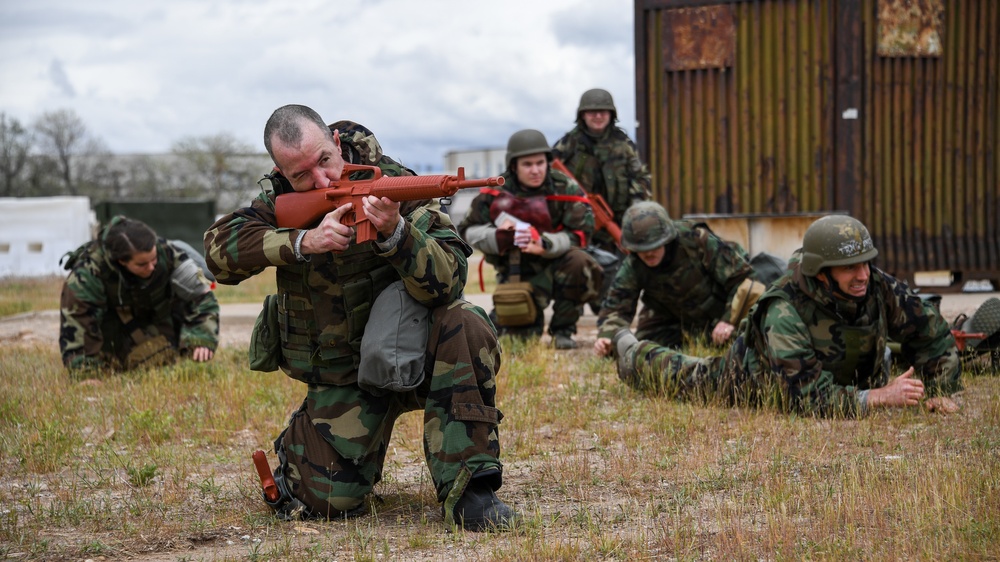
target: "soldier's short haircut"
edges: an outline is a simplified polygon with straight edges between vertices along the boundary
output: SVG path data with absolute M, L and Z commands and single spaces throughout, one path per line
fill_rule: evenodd
M 332 135 L 320 115 L 314 110 L 306 106 L 294 104 L 289 104 L 275 110 L 266 123 L 264 131 L 264 144 L 269 155 L 274 163 L 274 155 L 272 147 L 272 138 L 276 137 L 283 144 L 287 146 L 298 146 L 302 139 L 302 122 L 310 122 L 316 125 L 328 135 Z
M 135 219 L 123 218 L 111 225 L 103 239 L 102 243 L 112 263 L 120 261 L 129 261 L 136 252 L 148 252 L 154 249 L 157 238 L 155 231 L 143 222 Z

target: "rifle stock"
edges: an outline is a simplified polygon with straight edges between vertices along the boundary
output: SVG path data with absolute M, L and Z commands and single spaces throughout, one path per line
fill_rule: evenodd
M 595 228 L 599 230 L 602 229 L 608 232 L 616 242 L 620 245 L 621 235 L 621 230 L 618 224 L 614 220 L 614 216 L 612 211 L 604 198 L 600 194 L 589 193 L 584 191 L 591 205 L 595 220 Z M 579 183 L 561 160 L 555 157 L 552 162 L 552 168 L 558 170 Z
M 449 197 L 464 188 L 502 186 L 505 180 L 500 176 L 477 179 L 465 179 L 464 168 L 458 168 L 457 175 L 383 176 L 381 169 L 376 166 L 345 164 L 341 180 L 332 182 L 328 188 L 282 194 L 275 198 L 275 213 L 278 227 L 307 228 L 316 223 L 329 212 L 347 203 L 353 203 L 352 209 L 342 217 L 341 223 L 356 228 L 356 241 L 360 243 L 375 239 L 378 234 L 363 210 L 362 201 L 366 196 L 386 197 L 397 202 Z M 347 179 L 354 173 L 361 171 L 372 171 L 372 177 L 360 180 Z

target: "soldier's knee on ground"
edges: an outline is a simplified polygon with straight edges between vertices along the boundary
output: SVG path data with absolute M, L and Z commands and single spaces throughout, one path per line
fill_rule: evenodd
M 278 473 L 288 493 L 307 508 L 311 517 L 334 518 L 349 516 L 362 510 L 365 499 L 379 479 L 378 469 L 373 464 L 344 458 L 315 428 L 309 416 L 303 409 L 292 416 L 288 426 L 276 440 L 275 447 L 279 461 Z

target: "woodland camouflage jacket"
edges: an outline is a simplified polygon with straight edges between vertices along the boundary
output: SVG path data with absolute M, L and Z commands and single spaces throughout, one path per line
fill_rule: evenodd
M 207 265 L 221 284 L 236 284 L 271 267 L 276 268 L 278 314 L 282 353 L 280 368 L 290 376 L 308 383 L 329 384 L 356 384 L 360 345 L 372 301 L 384 288 L 397 279 L 402 279 L 409 294 L 429 308 L 453 302 L 461 296 L 467 279 L 467 259 L 473 251 L 458 235 L 448 216 L 436 201 L 403 202 L 400 212 L 404 218 L 403 235 L 396 246 L 383 253 L 373 241 L 354 245 L 344 252 L 313 255 L 305 262 L 296 261 L 293 245 L 300 229 L 277 227 L 274 211 L 275 192 L 269 190 L 256 198 L 250 205 L 223 217 L 210 227 L 205 236 Z M 378 165 L 387 176 L 414 175 L 411 171 L 384 155 L 372 132 L 356 123 L 338 122 L 329 127 L 340 131 L 342 153 L 346 163 Z
M 163 239 L 156 243 L 157 265 L 148 280 L 139 278 L 117 263 L 111 263 L 98 240 L 92 241 L 77 250 L 66 265 L 70 273 L 64 285 L 61 300 L 60 347 L 64 364 L 70 369 L 120 366 L 128 350 L 148 339 L 161 336 L 182 351 L 200 347 L 217 348 L 219 328 L 219 306 L 214 294 L 207 287 L 208 280 L 200 276 L 206 286 L 203 293 L 189 301 L 182 299 L 171 286 L 172 275 L 181 262 L 192 259 Z
M 679 220 L 673 222 L 677 229 L 677 238 L 666 245 L 664 258 L 658 266 L 650 268 L 634 254 L 628 255 L 616 274 L 600 312 L 600 336 L 610 338 L 618 329 L 626 327 L 632 323 L 640 301 L 666 323 L 675 323 L 687 331 L 695 332 L 712 328 L 720 319 L 729 319 L 729 309 L 738 285 L 753 272 L 743 247 L 722 241 L 704 225 Z
M 606 200 L 614 215 L 614 220 L 620 225 L 625 211 L 632 203 L 651 199 L 651 176 L 649 170 L 641 161 L 634 143 L 621 128 L 611 125 L 601 136 L 595 137 L 587 133 L 579 126 L 575 127 L 555 143 L 553 150 L 554 156 L 561 159 L 586 192 L 600 195 Z
M 772 375 L 791 409 L 827 414 L 857 414 L 864 403 L 866 391 L 885 385 L 890 375 L 885 371 L 884 352 L 889 339 L 901 343 L 903 362 L 915 367 L 915 375 L 923 381 L 927 396 L 946 395 L 959 390 L 960 365 L 955 342 L 947 322 L 932 303 L 922 300 L 902 282 L 872 266 L 868 295 L 862 302 L 854 302 L 836 298 L 830 290 L 815 278 L 800 274 L 797 258 L 793 257 L 789 271 L 760 298 L 750 316 L 741 326 L 741 337 L 730 351 L 739 354 L 745 342 L 742 358 L 730 356 L 728 366 L 742 371 L 739 380 L 748 375 L 762 381 Z

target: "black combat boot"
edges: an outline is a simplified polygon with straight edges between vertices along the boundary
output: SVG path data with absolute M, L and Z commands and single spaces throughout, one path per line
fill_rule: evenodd
M 478 532 L 487 531 L 508 531 L 513 529 L 520 520 L 520 515 L 496 496 L 492 484 L 488 478 L 473 478 L 463 494 L 456 504 L 454 510 L 455 522 L 461 525 L 465 530 Z

